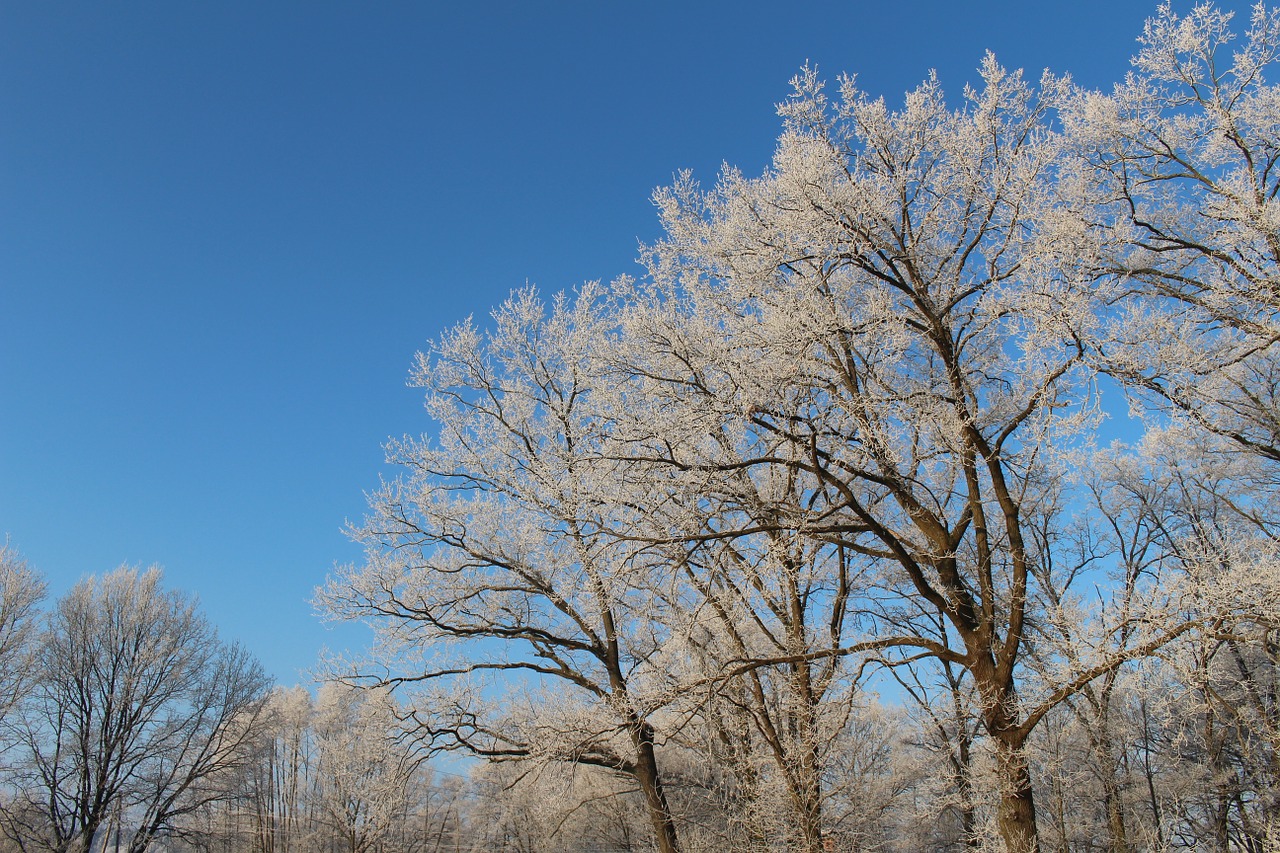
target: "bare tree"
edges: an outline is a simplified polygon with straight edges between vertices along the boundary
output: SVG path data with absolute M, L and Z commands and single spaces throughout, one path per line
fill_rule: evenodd
M 29 849 L 82 851 L 104 842 L 108 833 L 117 849 L 143 853 L 157 838 L 182 831 L 179 818 L 233 791 L 222 777 L 245 760 L 269 684 L 258 663 L 239 647 L 222 643 L 190 597 L 162 589 L 159 569 L 142 572 L 124 567 L 99 578 L 86 578 L 58 601 L 39 640 L 37 675 L 33 692 L 23 705 L 21 725 L 27 763 L 18 780 L 19 796 L 5 816 L 5 830 Z
M 313 718 L 315 713 L 311 693 L 301 686 L 286 688 L 277 686 L 272 691 L 263 715 L 251 762 L 245 771 L 244 796 L 250 815 L 253 848 L 264 853 L 286 853 L 304 848 L 310 831 L 308 804 L 313 795 L 314 757 Z
M 0 724 L 29 688 L 34 657 L 33 634 L 37 627 L 38 606 L 45 593 L 44 583 L 20 555 L 7 544 L 0 546 Z
M 315 797 L 329 829 L 348 853 L 366 853 L 381 848 L 406 813 L 410 797 L 409 785 L 424 757 L 419 744 L 399 727 L 399 710 L 388 690 L 363 690 L 336 682 L 324 684 L 317 699 L 314 729 L 317 787 Z

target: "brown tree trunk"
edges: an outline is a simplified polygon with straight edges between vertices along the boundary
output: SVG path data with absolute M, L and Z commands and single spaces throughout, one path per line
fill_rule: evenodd
M 1123 806 L 1119 784 L 1112 769 L 1107 767 L 1108 776 L 1103 780 L 1104 794 L 1104 803 L 1107 814 L 1110 838 L 1109 853 L 1130 853 L 1130 846 L 1127 840 L 1127 831 Z
M 657 849 L 662 853 L 679 853 L 679 845 L 675 826 L 658 769 L 654 747 L 652 728 L 643 722 L 635 722 L 632 727 L 637 754 L 634 774 L 646 800 L 647 810 L 654 830 Z
M 822 820 L 822 802 L 820 780 L 814 766 L 808 766 L 791 791 L 793 812 L 800 825 L 799 829 L 802 839 L 800 848 L 808 853 L 823 853 Z M 817 756 L 813 756 L 815 765 Z
M 1038 838 L 1035 808 L 1030 774 L 1026 759 L 1024 744 L 1020 740 L 1012 742 L 997 738 L 996 758 L 1000 774 L 1001 792 L 997 816 L 999 829 L 1008 853 L 1040 853 Z

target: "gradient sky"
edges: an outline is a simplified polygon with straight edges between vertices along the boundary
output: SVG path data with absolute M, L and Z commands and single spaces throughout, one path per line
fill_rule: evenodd
M 988 48 L 1008 67 L 1070 71 L 1087 86 L 1107 86 L 1124 74 L 1152 2 L 712 2 L 399 2 L 37 3 L 3 0 L 0 4 L 0 531 L 61 594 L 80 577 L 126 564 L 164 566 L 168 585 L 196 594 L 224 637 L 243 641 L 283 684 L 303 680 L 320 647 L 360 647 L 364 628 L 328 629 L 314 616 L 308 599 L 334 565 L 360 559 L 341 527 L 364 513 L 364 492 L 388 474 L 380 449 L 388 437 L 430 430 L 417 393 L 404 385 L 414 351 L 468 314 L 481 318 L 513 288 L 531 281 L 547 292 L 636 272 L 637 243 L 658 236 L 650 192 L 686 167 L 709 184 L 723 161 L 757 174 L 768 161 L 779 126 L 773 107 L 806 60 L 831 78 L 844 71 L 893 105 L 934 67 L 954 102 Z

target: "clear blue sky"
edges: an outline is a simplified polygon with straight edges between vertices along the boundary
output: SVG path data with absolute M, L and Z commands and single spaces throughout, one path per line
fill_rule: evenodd
M 757 2 L 83 3 L 2 1 L 0 5 L 0 529 L 61 594 L 80 577 L 126 563 L 164 566 L 169 584 L 196 594 L 225 637 L 240 639 L 285 683 L 296 682 L 321 648 L 362 644 L 362 630 L 329 631 L 314 617 L 307 599 L 335 564 L 360 559 L 340 527 L 363 514 L 364 494 L 384 472 L 381 447 L 388 437 L 429 430 L 417 393 L 404 386 L 412 354 L 440 331 L 470 314 L 480 316 L 527 280 L 549 292 L 636 271 L 637 242 L 658 235 L 649 193 L 685 167 L 710 182 L 723 160 L 757 173 L 768 160 L 779 125 L 772 108 L 806 59 L 830 78 L 845 70 L 893 103 L 935 67 L 954 102 L 987 48 L 1010 68 L 1070 70 L 1086 85 L 1105 86 L 1122 76 L 1152 2 Z

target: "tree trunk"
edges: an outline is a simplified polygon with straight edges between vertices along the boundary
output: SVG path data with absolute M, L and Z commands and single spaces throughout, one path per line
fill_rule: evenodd
M 943 725 L 938 724 L 938 730 L 948 748 L 948 756 L 960 802 L 954 808 L 960 819 L 963 845 L 969 849 L 977 849 L 982 845 L 978 835 L 977 796 L 974 789 L 972 775 L 972 738 L 966 727 L 966 720 L 961 710 L 959 680 L 954 677 L 948 664 L 946 674 L 952 690 L 953 710 L 953 720 L 956 726 L 954 747 L 951 743 L 951 736 Z
M 1029 769 L 1027 764 L 1024 744 L 1020 741 L 1011 742 L 996 738 L 996 756 L 1000 777 L 1001 790 L 997 816 L 999 828 L 1007 853 L 1039 853 L 1039 847 L 1034 800 Z
M 821 794 L 817 784 L 817 778 L 812 781 L 816 784 L 809 784 L 809 780 L 805 778 L 803 786 L 791 792 L 793 812 L 799 824 L 801 850 L 807 853 L 822 853 L 823 847 L 821 805 Z
M 651 727 L 641 721 L 631 727 L 638 755 L 635 764 L 635 776 L 645 798 L 648 812 L 654 831 L 658 850 L 662 853 L 679 853 L 679 846 L 675 826 L 658 770 Z
M 1108 827 L 1108 840 L 1107 849 L 1109 853 L 1130 853 L 1122 788 L 1120 761 L 1116 760 L 1110 720 L 1110 686 L 1108 685 L 1095 700 L 1092 694 L 1087 694 L 1093 713 L 1092 721 L 1086 724 L 1098 769 L 1098 777 L 1103 791 L 1103 805 Z
M 1111 769 L 1107 767 L 1108 777 L 1103 780 L 1104 794 L 1104 804 L 1106 809 L 1110 836 L 1109 853 L 1129 853 L 1130 847 L 1127 838 L 1127 831 L 1123 805 L 1119 783 Z

